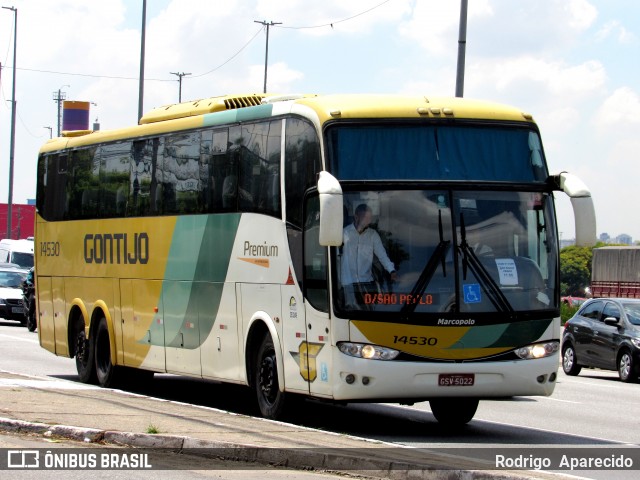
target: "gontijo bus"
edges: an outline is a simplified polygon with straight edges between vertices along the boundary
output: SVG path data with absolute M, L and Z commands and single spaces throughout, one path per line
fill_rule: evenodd
M 411 403 L 428 400 L 439 422 L 468 423 L 482 398 L 552 394 L 559 362 L 559 250 L 553 192 L 560 189 L 572 197 L 579 244 L 595 241 L 595 217 L 589 191 L 577 178 L 566 173 L 549 175 L 539 132 L 531 116 L 515 108 L 466 99 L 383 95 L 247 95 L 218 97 L 162 107 L 145 115 L 137 126 L 115 130 L 70 132 L 45 144 L 39 152 L 37 182 L 36 260 L 40 345 L 59 356 L 75 357 L 79 379 L 108 387 L 130 377 L 165 372 L 252 386 L 262 415 L 277 418 L 291 400 L 301 395 L 338 402 L 366 401 Z M 378 238 L 386 254 L 363 241 L 357 250 L 358 261 L 369 260 L 370 278 L 346 280 L 342 266 L 348 260 L 343 238 L 362 204 L 369 210 L 368 236 Z

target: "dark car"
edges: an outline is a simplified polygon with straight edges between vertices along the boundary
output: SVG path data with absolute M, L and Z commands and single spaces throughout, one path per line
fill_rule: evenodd
M 32 267 L 29 271 L 25 279 L 22 284 L 23 301 L 25 318 L 27 329 L 31 332 L 35 331 L 37 327 L 35 301 L 35 289 L 34 268 Z
M 612 298 L 594 298 L 585 302 L 578 311 L 565 325 L 562 343 L 562 363 L 564 372 L 569 375 L 578 375 L 582 367 L 591 367 L 617 371 L 621 380 L 625 382 L 635 382 L 640 376 L 640 299 Z

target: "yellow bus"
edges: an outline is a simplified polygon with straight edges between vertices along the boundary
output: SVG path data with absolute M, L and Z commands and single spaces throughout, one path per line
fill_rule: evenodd
M 158 371 L 245 385 L 253 388 L 261 416 L 276 418 L 301 395 L 336 402 L 391 402 L 409 404 L 428 400 L 438 422 L 463 425 L 472 419 L 481 398 L 552 394 L 556 381 L 560 342 L 559 252 L 553 191 L 564 191 L 573 199 L 578 243 L 595 242 L 595 217 L 589 190 L 572 174 L 549 174 L 539 133 L 531 115 L 512 107 L 467 99 L 384 95 L 251 95 L 216 97 L 154 109 L 135 126 L 115 130 L 70 132 L 45 144 L 39 153 L 37 178 L 36 271 L 39 343 L 58 356 L 74 357 L 80 379 L 107 387 Z

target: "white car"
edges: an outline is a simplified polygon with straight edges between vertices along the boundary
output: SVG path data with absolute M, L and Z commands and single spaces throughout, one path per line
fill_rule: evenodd
M 0 264 L 0 317 L 9 320 L 13 320 L 25 323 L 26 319 L 24 312 L 22 284 L 27 275 L 27 271 L 14 265 L 8 264 Z

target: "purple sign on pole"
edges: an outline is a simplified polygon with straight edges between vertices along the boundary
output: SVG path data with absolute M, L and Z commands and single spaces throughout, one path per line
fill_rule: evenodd
M 89 117 L 90 103 L 82 101 L 63 101 L 63 131 L 84 130 L 89 130 Z

